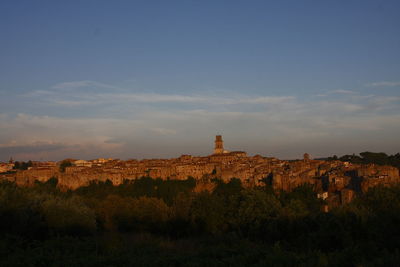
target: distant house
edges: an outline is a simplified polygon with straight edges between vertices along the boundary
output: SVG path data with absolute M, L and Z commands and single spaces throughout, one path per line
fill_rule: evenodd
M 6 172 L 13 169 L 14 164 L 6 163 L 0 163 L 0 173 L 5 172 Z
M 319 193 L 317 194 L 317 198 L 324 200 L 326 200 L 327 199 L 329 195 L 328 196 L 328 192 L 322 192 L 324 193 Z
M 112 161 L 112 158 L 107 159 L 103 158 L 99 158 L 97 159 L 91 160 L 90 162 L 94 164 L 92 165 L 100 166 L 107 162 Z
M 92 167 L 92 162 L 91 162 L 84 160 L 77 160 L 73 162 L 74 165 L 78 167 Z

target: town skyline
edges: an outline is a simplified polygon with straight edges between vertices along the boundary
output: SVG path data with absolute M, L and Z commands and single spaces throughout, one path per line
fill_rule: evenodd
M 68 160 L 82 161 L 82 164 L 93 162 L 97 163 L 99 161 L 103 162 L 104 161 L 123 160 L 121 161 L 138 160 L 162 160 L 175 159 L 188 156 L 192 157 L 208 157 L 218 155 L 223 155 L 227 156 L 231 154 L 237 155 L 238 154 L 242 154 L 246 156 L 265 157 L 273 158 L 283 160 L 297 160 L 306 158 L 311 159 L 315 159 L 322 160 L 334 157 L 343 157 L 351 155 L 362 155 L 363 153 L 382 154 L 386 154 L 386 156 L 397 156 L 400 152 L 393 153 L 393 155 L 380 151 L 365 151 L 356 153 L 342 154 L 343 155 L 332 154 L 321 156 L 310 155 L 309 153 L 305 152 L 302 154 L 292 158 L 280 158 L 272 155 L 254 154 L 250 154 L 243 150 L 228 150 L 224 145 L 224 141 L 223 136 L 219 134 L 215 136 L 214 144 L 214 148 L 209 150 L 208 153 L 202 154 L 203 155 L 195 154 L 185 153 L 170 157 L 154 157 L 142 158 L 138 157 L 134 158 L 133 157 L 127 158 L 113 158 L 106 155 L 95 158 L 69 157 L 62 158 L 58 159 L 42 159 L 44 158 L 37 159 L 33 158 L 25 159 L 16 158 L 11 155 L 8 160 L 0 160 L 0 162 L 6 162 L 13 163 L 18 161 L 21 162 L 27 161 L 40 162 L 54 162 Z

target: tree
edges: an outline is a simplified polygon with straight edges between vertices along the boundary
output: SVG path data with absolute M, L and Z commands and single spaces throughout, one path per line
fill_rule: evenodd
M 281 204 L 277 198 L 273 194 L 269 194 L 263 191 L 259 190 L 244 190 L 241 194 L 240 200 L 236 215 L 238 226 L 241 230 L 247 232 L 251 231 L 254 232 L 258 231 L 265 221 L 269 219 L 277 217 L 281 208 Z
M 389 163 L 387 154 L 383 153 L 365 152 L 360 153 L 360 155 L 362 158 L 363 163 L 372 163 L 380 165 L 384 165 Z
M 140 230 L 146 230 L 152 232 L 156 232 L 161 230 L 166 222 L 169 218 L 170 214 L 170 210 L 169 208 L 162 199 L 145 197 L 140 197 L 139 199 L 135 199 L 133 209 L 134 222 L 137 229 Z
M 219 179 L 215 179 L 214 182 L 218 184 L 217 185 L 213 193 L 219 195 L 223 195 L 227 196 L 231 195 L 238 194 L 243 190 L 242 184 L 240 179 L 236 178 L 232 178 L 228 183 L 224 183 L 223 181 Z
M 304 184 L 297 187 L 291 192 L 283 192 L 280 196 L 283 206 L 289 205 L 293 207 L 288 209 L 293 209 L 293 211 L 297 210 L 298 211 L 303 210 L 304 206 L 308 211 L 310 213 L 318 213 L 320 210 L 322 204 L 321 199 L 318 199 L 312 185 L 308 184 Z M 304 211 L 300 212 L 304 214 Z
M 25 162 L 21 161 L 23 162 L 16 161 L 14 164 L 13 169 L 22 170 L 26 170 L 33 165 L 32 161 L 29 160 L 28 162 Z
M 216 233 L 221 233 L 224 229 L 224 221 L 225 207 L 223 202 L 220 197 L 214 195 L 207 192 L 202 192 L 197 194 L 192 203 L 190 215 L 192 223 L 195 229 L 199 232 Z
M 65 172 L 66 167 L 68 167 L 72 166 L 72 162 L 67 160 L 63 160 L 65 161 L 62 161 L 59 167 L 60 172 Z
M 111 231 L 115 231 L 119 230 L 124 231 L 130 231 L 134 229 L 133 220 L 134 220 L 134 216 L 135 200 L 130 197 L 123 197 L 116 195 L 108 195 L 101 203 L 97 208 L 99 219 L 101 224 L 106 230 Z
M 76 235 L 88 234 L 93 233 L 96 229 L 95 212 L 85 205 L 81 198 L 74 196 L 69 198 L 57 197 L 49 197 L 42 205 L 42 209 L 49 228 L 58 233 Z

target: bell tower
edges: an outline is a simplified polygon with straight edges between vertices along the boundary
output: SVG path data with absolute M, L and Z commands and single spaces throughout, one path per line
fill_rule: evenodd
M 217 135 L 215 141 L 214 155 L 215 154 L 220 154 L 224 153 L 223 142 L 222 137 L 221 135 Z

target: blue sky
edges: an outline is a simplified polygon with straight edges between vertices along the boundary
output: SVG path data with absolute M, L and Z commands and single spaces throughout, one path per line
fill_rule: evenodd
M 348 1 L 0 1 L 0 160 L 6 160 L 11 156 L 19 160 L 106 157 L 123 158 L 173 157 L 181 154 L 208 155 L 212 150 L 214 134 L 224 135 L 226 148 L 282 158 L 295 158 L 306 152 L 316 156 L 362 152 L 366 150 L 393 153 L 400 151 L 400 18 L 400 1 Z

